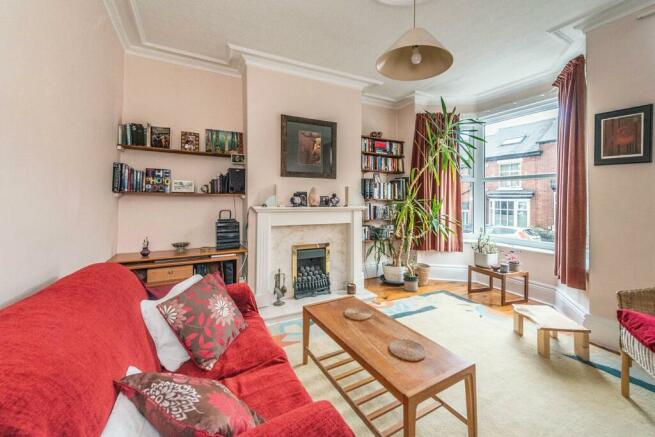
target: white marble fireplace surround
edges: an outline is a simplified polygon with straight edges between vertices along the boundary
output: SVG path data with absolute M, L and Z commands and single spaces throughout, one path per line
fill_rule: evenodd
M 256 246 L 255 297 L 263 315 L 278 307 L 272 307 L 274 283 L 274 275 L 278 268 L 287 275 L 286 283 L 288 291 L 285 298 L 286 306 L 279 309 L 286 313 L 299 311 L 304 303 L 311 303 L 315 298 L 305 298 L 294 302 L 291 269 L 291 245 L 303 243 L 329 243 L 331 252 L 330 265 L 331 290 L 333 295 L 342 294 L 348 281 L 356 284 L 358 293 L 364 291 L 362 268 L 362 239 L 361 235 L 363 206 L 349 206 L 347 207 L 254 207 L 256 214 Z M 316 296 L 323 299 L 328 297 Z

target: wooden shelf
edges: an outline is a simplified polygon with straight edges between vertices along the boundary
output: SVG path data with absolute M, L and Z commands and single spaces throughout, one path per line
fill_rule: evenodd
M 390 219 L 368 219 L 366 220 L 362 220 L 363 223 L 379 222 L 382 221 L 387 222 L 392 220 Z
M 364 173 L 372 173 L 391 174 L 404 174 L 404 171 L 388 171 L 378 170 L 362 169 L 361 171 Z
M 136 269 L 143 268 L 143 264 L 148 264 L 150 268 L 157 267 L 163 267 L 173 265 L 215 262 L 231 259 L 230 255 L 235 254 L 243 254 L 247 253 L 247 249 L 243 247 L 232 249 L 215 250 L 217 249 L 210 247 L 208 248 L 189 248 L 183 252 L 179 252 L 175 250 L 153 251 L 146 257 L 142 257 L 139 252 L 129 253 L 118 253 L 108 260 L 108 262 L 120 263 L 131 269 Z
M 369 139 L 376 141 L 391 142 L 395 143 L 404 144 L 405 142 L 400 140 L 396 140 L 383 138 L 376 138 L 369 136 L 363 135 L 360 137 L 364 138 Z
M 169 149 L 157 148 L 145 146 L 123 145 L 117 145 L 117 149 L 120 151 L 137 151 L 150 152 L 161 153 L 176 154 L 198 156 L 213 157 L 226 158 L 230 158 L 232 154 L 220 153 L 214 153 L 198 151 L 187 151 L 179 149 Z
M 376 156 L 394 158 L 404 158 L 404 155 L 391 154 L 387 153 L 382 153 L 372 152 L 362 151 L 361 153 L 364 155 Z
M 117 192 L 119 193 L 114 193 L 116 197 L 120 197 L 123 195 L 138 195 L 153 196 L 168 197 L 166 196 L 175 197 L 239 197 L 244 198 L 246 193 L 196 193 L 198 192 L 190 193 L 184 193 L 172 192 L 168 193 L 162 192 Z
M 403 199 L 372 199 L 368 198 L 370 199 L 364 199 L 365 202 L 399 202 L 405 200 Z

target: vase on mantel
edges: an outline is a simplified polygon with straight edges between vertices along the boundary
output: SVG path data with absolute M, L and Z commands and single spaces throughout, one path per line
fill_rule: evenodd
M 319 196 L 315 187 L 312 187 L 309 194 L 308 199 L 309 206 L 314 207 L 316 207 L 320 205 L 320 196 Z

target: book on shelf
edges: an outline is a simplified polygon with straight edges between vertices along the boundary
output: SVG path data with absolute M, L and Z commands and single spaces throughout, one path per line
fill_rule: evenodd
M 149 125 L 144 126 L 143 124 L 133 123 L 118 124 L 118 131 L 117 144 L 120 145 L 145 146 L 148 144 L 147 140 L 149 128 Z
M 381 182 L 373 178 L 361 178 L 361 194 L 365 200 L 403 200 L 406 196 L 407 186 L 409 182 L 409 178 L 405 177 L 401 177 L 390 180 L 389 182 Z
M 361 155 L 361 167 L 363 171 L 371 171 L 394 172 L 404 172 L 404 162 L 403 158 L 387 157 L 383 156 Z
M 384 225 L 380 226 L 364 225 L 362 228 L 362 240 L 382 240 L 389 239 L 393 233 L 394 229 L 393 225 Z
M 394 141 L 377 139 L 362 137 L 361 149 L 363 152 L 396 155 L 403 155 L 403 143 Z
M 396 209 L 395 205 L 376 205 L 368 202 L 364 211 L 364 220 L 391 220 L 395 217 L 395 213 Z
M 169 193 L 171 189 L 171 170 L 169 169 L 146 168 L 145 173 L 145 192 L 160 192 Z
M 113 172 L 112 191 L 117 193 L 122 192 L 145 192 L 145 172 L 142 170 L 137 170 L 124 163 L 114 162 L 113 165 Z

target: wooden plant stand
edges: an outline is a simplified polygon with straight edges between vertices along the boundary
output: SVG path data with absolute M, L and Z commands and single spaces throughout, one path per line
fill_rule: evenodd
M 303 364 L 307 364 L 310 357 L 344 398 L 375 436 L 390 436 L 402 430 L 404 437 L 415 437 L 416 421 L 442 406 L 468 427 L 468 437 L 477 436 L 477 418 L 475 378 L 475 364 L 459 357 L 446 349 L 356 298 L 348 296 L 330 301 L 303 306 Z M 388 344 L 395 339 L 408 339 L 420 343 L 425 352 L 425 358 L 418 362 L 409 362 L 398 359 L 388 351 Z M 309 349 L 310 321 L 315 323 L 340 346 L 340 350 L 317 356 Z M 465 388 L 467 417 L 463 415 L 441 399 L 438 394 L 449 387 L 463 381 Z M 381 431 L 374 422 L 399 407 L 402 407 L 402 419 Z M 342 315 L 346 308 L 365 309 L 374 312 L 371 318 L 361 321 L 349 320 Z M 375 409 L 368 408 L 366 413 L 362 408 L 367 403 L 388 393 L 393 396 L 393 400 Z M 382 387 L 355 395 L 355 390 L 377 382 Z M 354 375 L 362 376 L 357 380 L 346 383 L 342 381 Z M 345 370 L 341 367 L 354 362 L 358 365 L 354 368 L 350 366 Z
M 589 361 L 589 338 L 590 330 L 561 314 L 556 310 L 549 306 L 545 305 L 513 305 L 514 321 L 514 330 L 519 336 L 523 336 L 523 319 L 527 318 L 535 323 L 538 327 L 538 351 L 541 356 L 545 358 L 550 358 L 550 338 L 557 338 L 557 332 L 572 332 L 574 336 L 574 349 L 577 356 L 584 360 Z
M 514 303 L 527 303 L 529 294 L 529 273 L 525 271 L 502 273 L 493 271 L 492 269 L 469 265 L 468 268 L 468 288 L 467 290 L 469 294 L 489 291 L 493 291 L 493 279 L 496 278 L 501 280 L 501 305 L 503 306 Z M 522 277 L 524 280 L 524 288 L 523 299 L 508 301 L 506 299 L 506 292 L 507 278 L 510 277 Z M 474 272 L 486 275 L 489 277 L 489 286 L 487 287 L 474 289 L 472 287 L 472 273 Z

